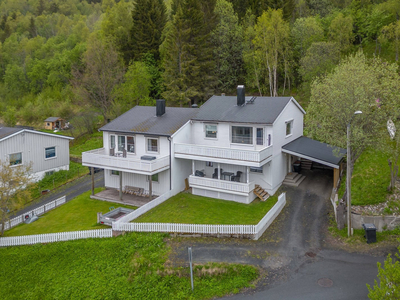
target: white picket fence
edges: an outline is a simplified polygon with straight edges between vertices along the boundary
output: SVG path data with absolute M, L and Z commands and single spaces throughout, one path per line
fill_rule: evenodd
M 285 205 L 286 203 L 286 194 L 282 193 L 278 198 L 277 202 L 265 216 L 260 221 L 257 225 L 212 225 L 190 224 L 163 223 L 126 223 L 128 221 L 121 222 L 114 222 L 112 226 L 113 230 L 118 231 L 154 232 L 184 233 L 191 234 L 234 235 L 252 235 L 255 240 L 259 239 L 265 231 L 279 214 Z M 135 218 L 127 218 L 129 222 Z M 152 202 L 158 199 L 158 198 L 152 201 Z M 167 199 L 161 201 L 163 202 Z
M 112 237 L 112 229 L 99 229 L 95 230 L 78 231 L 70 232 L 66 232 L 43 234 L 23 236 L 7 237 L 0 238 L 0 247 L 11 246 L 26 245 L 40 243 L 47 243 L 63 241 L 82 239 L 91 238 L 103 238 Z
M 25 216 L 28 215 L 31 217 L 34 215 L 41 215 L 48 211 L 53 209 L 65 203 L 66 203 L 66 196 L 63 196 L 59 198 L 35 209 L 26 213 L 20 215 L 10 220 L 5 223 L 5 229 L 3 230 L 7 230 L 15 226 L 24 222 L 25 220 Z M 0 231 L 2 227 L 0 223 Z

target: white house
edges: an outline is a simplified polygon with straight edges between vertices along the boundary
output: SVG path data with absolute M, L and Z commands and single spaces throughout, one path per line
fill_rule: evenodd
M 246 203 L 253 201 L 257 194 L 264 198 L 276 191 L 282 183 L 292 164 L 288 156 L 281 151 L 282 146 L 302 136 L 303 132 L 303 117 L 305 112 L 293 97 L 245 97 L 244 87 L 239 85 L 237 96 L 214 96 L 201 106 L 199 113 L 192 120 L 190 127 L 190 137 L 183 143 L 174 143 L 175 158 L 191 161 L 192 171 L 189 177 L 189 183 L 193 194 Z
M 200 110 L 196 108 L 189 108 L 165 107 L 165 100 L 157 100 L 157 107 L 137 106 L 99 129 L 103 132 L 103 148 L 82 153 L 82 165 L 105 169 L 105 187 L 119 189 L 121 200 L 123 190 L 134 189 L 142 189 L 146 195 L 160 195 L 170 190 L 174 190 L 178 193 L 185 188 L 185 180 L 191 173 L 190 161 L 182 160 L 178 161 L 173 158 L 173 143 L 184 142 L 189 138 L 185 125 Z
M 69 141 L 74 138 L 70 137 L 21 128 L 0 127 L 0 157 L 2 161 L 6 160 L 13 166 L 22 165 L 32 163 L 32 174 L 33 180 L 37 181 L 41 179 L 47 174 L 61 170 L 69 170 Z

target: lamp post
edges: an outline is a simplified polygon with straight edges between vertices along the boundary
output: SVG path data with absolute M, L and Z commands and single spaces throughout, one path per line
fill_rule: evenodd
M 354 116 L 358 114 L 362 114 L 362 111 L 355 111 L 353 115 L 348 124 L 347 125 L 347 174 L 346 178 L 347 182 L 347 218 L 348 234 L 349 238 L 352 235 L 351 230 L 351 176 L 350 172 L 351 160 L 350 139 L 350 132 L 351 122 Z

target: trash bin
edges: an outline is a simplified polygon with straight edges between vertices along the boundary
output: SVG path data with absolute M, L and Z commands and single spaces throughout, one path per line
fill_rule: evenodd
M 297 161 L 293 163 L 293 168 L 294 172 L 295 172 L 299 173 L 301 169 L 301 165 L 300 161 Z
M 369 223 L 362 224 L 362 225 L 365 231 L 365 236 L 368 244 L 371 243 L 375 243 L 376 241 L 376 228 L 374 224 L 370 223 Z

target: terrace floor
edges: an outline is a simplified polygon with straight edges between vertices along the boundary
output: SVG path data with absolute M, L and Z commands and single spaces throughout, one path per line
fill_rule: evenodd
M 122 201 L 120 201 L 119 196 L 119 190 L 115 189 L 107 189 L 98 193 L 93 196 L 91 194 L 90 198 L 100 200 L 118 203 L 123 204 L 130 205 L 138 207 L 142 206 L 154 199 L 158 197 L 153 195 L 151 200 L 147 195 L 146 197 L 122 193 Z

